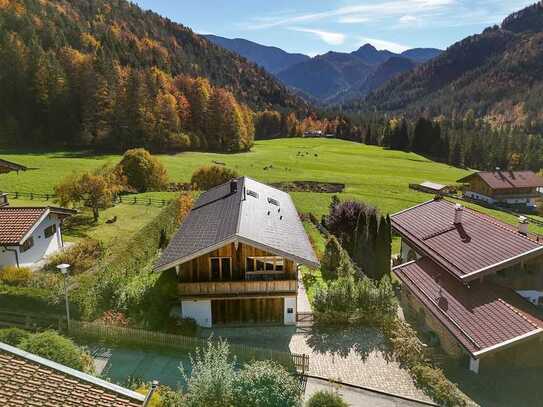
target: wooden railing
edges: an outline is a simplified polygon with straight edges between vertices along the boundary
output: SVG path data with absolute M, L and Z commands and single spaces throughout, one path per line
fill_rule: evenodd
M 285 292 L 297 292 L 297 280 L 271 280 L 269 281 L 242 281 L 218 282 L 178 283 L 178 293 L 183 296 L 200 295 L 218 295 L 262 294 Z

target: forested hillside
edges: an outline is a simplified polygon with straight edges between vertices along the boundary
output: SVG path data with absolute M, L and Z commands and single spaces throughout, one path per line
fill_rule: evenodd
M 543 97 L 543 3 L 540 2 L 505 19 L 501 26 L 496 26 L 486 29 L 483 33 L 469 37 L 453 45 L 438 57 L 392 80 L 381 89 L 372 94 L 364 101 L 352 105 L 353 110 L 399 111 L 418 114 L 422 113 L 434 117 L 441 115 L 449 116 L 454 115 L 461 117 L 469 111 L 473 111 L 476 117 L 484 118 L 495 127 L 506 125 L 524 128 L 529 131 L 543 131 L 542 101 Z
M 58 145 L 115 149 L 143 146 L 156 150 L 193 148 L 232 151 L 247 149 L 252 143 L 254 129 L 251 110 L 280 109 L 305 111 L 306 105 L 259 67 L 232 53 L 212 44 L 189 29 L 151 12 L 145 12 L 135 5 L 123 0 L 0 0 L 0 143 L 42 146 Z

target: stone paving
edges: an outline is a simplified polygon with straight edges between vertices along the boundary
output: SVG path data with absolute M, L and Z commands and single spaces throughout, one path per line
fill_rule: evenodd
M 290 350 L 294 353 L 308 354 L 310 358 L 308 374 L 314 376 L 357 386 L 369 388 L 389 393 L 424 401 L 431 402 L 430 398 L 417 388 L 408 372 L 400 367 L 396 361 L 390 360 L 390 355 L 385 345 L 384 338 L 381 333 L 369 328 L 364 329 L 346 329 L 323 331 L 314 330 L 310 333 L 298 334 L 293 335 L 290 342 Z

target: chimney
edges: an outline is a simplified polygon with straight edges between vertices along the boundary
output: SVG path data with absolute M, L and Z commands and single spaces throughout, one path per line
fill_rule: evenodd
M 463 208 L 464 209 L 462 205 L 457 203 L 455 206 L 454 224 L 457 225 L 462 223 Z
M 238 189 L 238 187 L 237 180 L 233 179 L 230 182 L 230 190 L 231 194 L 233 194 L 237 193 Z
M 527 235 L 528 233 L 528 228 L 529 224 L 528 219 L 524 216 L 519 216 L 518 221 L 518 231 L 520 234 Z

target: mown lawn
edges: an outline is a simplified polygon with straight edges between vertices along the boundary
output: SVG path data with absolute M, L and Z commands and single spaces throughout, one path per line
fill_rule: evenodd
M 300 180 L 307 181 L 338 182 L 346 184 L 346 191 L 340 195 L 342 199 L 352 198 L 377 206 L 382 212 L 393 213 L 432 198 L 431 195 L 409 190 L 408 184 L 429 180 L 449 185 L 468 173 L 468 171 L 432 161 L 413 153 L 385 150 L 379 147 L 338 140 L 293 138 L 257 142 L 250 153 L 222 154 L 191 152 L 174 155 L 159 156 L 167 168 L 172 181 L 188 182 L 193 171 L 203 165 L 210 165 L 217 161 L 235 169 L 241 174 L 249 176 L 263 182 L 275 182 Z M 0 190 L 15 191 L 52 192 L 54 185 L 65 176 L 75 171 L 95 168 L 108 163 L 115 164 L 121 157 L 113 155 L 98 155 L 68 152 L 31 152 L 0 150 L 0 157 L 28 166 L 32 170 L 19 174 L 0 175 Z M 312 212 L 318 217 L 327 212 L 331 194 L 298 192 L 291 194 L 299 210 L 303 212 Z M 489 213 L 511 224 L 516 224 L 516 217 L 500 212 L 477 207 L 481 211 Z M 152 193 L 144 195 L 159 199 L 173 197 L 174 193 Z M 543 228 L 532 227 L 533 231 L 543 232 Z
M 154 218 L 163 208 L 152 206 L 122 204 L 102 211 L 98 223 L 92 223 L 92 218 L 90 213 L 85 212 L 78 216 L 71 222 L 71 226 L 67 228 L 63 231 L 63 235 L 66 241 L 71 242 L 75 242 L 84 238 L 90 238 L 101 241 L 106 247 L 110 248 L 116 245 L 122 245 L 133 236 L 133 234 L 142 228 Z M 53 201 L 12 199 L 10 202 L 12 206 L 39 206 L 54 205 Z M 117 216 L 116 222 L 109 224 L 105 222 Z

